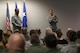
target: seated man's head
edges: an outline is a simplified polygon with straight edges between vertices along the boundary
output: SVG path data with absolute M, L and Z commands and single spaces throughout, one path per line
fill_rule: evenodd
M 30 36 L 32 36 L 34 34 L 38 34 L 36 30 L 32 29 L 31 31 L 30 29 Z
M 38 34 L 33 34 L 30 38 L 31 44 L 40 44 L 40 42 Z
M 11 36 L 9 38 L 8 42 L 7 47 L 9 51 L 9 52 L 20 51 L 24 51 L 25 50 L 24 46 L 25 48 L 25 40 L 23 35 L 19 33 L 13 33 L 15 34 L 11 34 Z
M 50 28 L 46 28 L 46 35 L 49 35 L 47 34 L 52 33 L 52 29 Z
M 2 41 L 2 38 L 3 30 L 0 30 L 0 41 Z
M 71 30 L 70 29 L 67 33 L 67 35 L 68 41 L 73 42 L 75 42 L 77 38 L 76 33 L 75 31 Z
M 56 48 L 57 44 L 57 40 L 55 36 L 55 34 L 51 33 L 49 34 L 45 37 L 45 43 L 48 48 Z
M 57 36 L 57 38 L 61 38 L 63 34 L 61 30 L 62 29 L 58 29 L 56 32 Z
M 3 36 L 2 38 L 3 30 L 0 29 L 0 46 L 4 46 L 4 43 L 2 42 Z
M 14 33 L 22 33 L 17 29 L 12 32 Z
M 22 29 L 22 34 L 27 35 L 28 34 L 27 29 Z
M 77 32 L 77 38 L 80 39 L 80 30 L 78 31 Z

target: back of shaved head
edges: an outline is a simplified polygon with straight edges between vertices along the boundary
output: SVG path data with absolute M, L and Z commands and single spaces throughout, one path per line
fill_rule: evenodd
M 23 35 L 19 33 L 13 33 L 15 34 L 11 34 L 10 38 L 9 36 L 8 45 L 8 49 L 17 50 L 24 50 L 25 44 L 25 39 Z

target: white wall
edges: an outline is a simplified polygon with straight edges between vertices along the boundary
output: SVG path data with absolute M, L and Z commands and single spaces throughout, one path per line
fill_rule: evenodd
M 43 2 L 42 4 L 36 1 L 26 1 L 26 6 L 27 10 L 26 8 L 27 12 L 28 26 L 28 30 L 30 31 L 32 29 L 37 29 L 38 28 L 39 29 L 40 28 L 42 32 L 42 36 L 46 35 L 45 34 L 45 30 L 47 26 L 48 28 L 49 23 L 48 25 L 47 18 L 48 13 L 47 10 L 48 10 L 47 7 L 48 6 L 43 5 Z M 0 1 L 0 11 L 1 9 L 0 15 L 1 19 L 0 20 L 0 29 L 3 29 L 4 31 L 6 24 L 6 1 Z M 8 1 L 10 13 L 10 18 L 14 15 L 15 3 L 15 1 L 8 0 L 10 1 Z M 21 19 L 22 19 L 23 11 L 23 1 L 16 1 L 19 9 L 20 11 L 19 15 L 20 15 Z
M 30 31 L 32 29 L 40 28 L 42 32 L 42 37 L 46 36 L 45 35 L 45 30 L 48 26 L 49 28 L 49 24 L 47 20 L 47 16 L 49 15 L 48 10 L 49 8 L 53 8 L 54 10 L 54 14 L 56 14 L 58 18 L 59 21 L 57 25 L 58 25 L 58 28 L 61 28 L 63 31 L 65 36 L 67 27 L 71 27 L 75 30 L 79 30 L 80 28 L 80 21 L 79 23 L 80 17 L 79 19 L 80 15 L 79 16 L 80 12 L 79 9 L 80 9 L 79 5 L 80 5 L 79 1 L 75 1 L 65 0 L 67 1 L 63 0 L 26 0 L 27 15 L 28 19 L 27 17 L 28 21 L 28 30 Z M 0 11 L 1 9 L 0 14 L 0 19 L 1 17 L 0 22 L 0 29 L 4 29 L 3 30 L 5 29 L 6 17 L 6 1 L 4 0 L 0 0 Z M 21 0 L 8 0 L 10 12 L 10 18 L 13 14 L 14 16 L 15 2 L 16 1 L 20 10 L 20 14 L 19 14 L 22 20 L 23 10 L 23 1 Z

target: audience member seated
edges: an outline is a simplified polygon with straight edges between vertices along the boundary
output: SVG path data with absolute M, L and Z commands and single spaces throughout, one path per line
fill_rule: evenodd
M 4 48 L 3 47 L 3 40 L 2 42 L 3 37 L 2 39 L 3 30 L 0 29 L 0 53 L 2 52 Z
M 31 29 L 33 30 L 30 30 L 30 34 L 28 35 L 32 36 L 34 34 L 38 34 L 36 30 L 35 29 Z
M 4 46 L 6 49 L 6 45 L 8 41 L 9 37 L 12 33 L 12 31 L 10 30 L 4 30 L 3 33 L 3 40 Z
M 62 37 L 63 33 L 62 33 L 61 29 L 59 29 L 56 31 L 58 44 L 68 44 L 67 40 L 63 39 Z
M 80 31 L 77 31 L 77 39 L 76 41 L 79 45 L 80 43 Z
M 5 53 L 24 53 L 25 51 L 25 47 L 24 49 L 25 45 L 25 39 L 23 35 L 19 33 L 13 33 L 15 34 L 11 34 L 11 36 L 9 38 L 8 42 L 6 46 L 7 46 L 8 51 L 2 52 Z
M 40 38 L 41 32 L 41 30 L 40 29 L 36 29 L 36 31 L 37 31 L 40 42 L 40 46 L 41 44 L 43 47 L 44 43 L 43 45 L 43 39 Z
M 30 39 L 28 34 L 27 29 L 22 29 L 22 33 L 24 36 L 26 41 L 28 41 Z
M 46 30 L 45 34 L 48 35 L 48 34 L 53 32 L 51 28 L 46 28 Z
M 69 45 L 67 45 L 60 50 L 64 53 L 77 53 L 77 50 L 79 46 L 76 42 L 77 37 L 76 36 L 76 32 L 72 30 L 69 30 L 67 33 L 67 38 L 69 43 L 67 44 Z
M 80 53 L 80 47 L 79 45 L 77 52 L 78 53 Z
M 35 29 L 36 30 L 33 29 L 31 30 L 30 31 L 30 38 L 33 34 L 37 34 L 38 36 L 38 38 L 40 36 L 39 32 L 40 33 L 39 31 Z M 26 41 L 25 49 L 26 47 L 26 49 L 32 45 L 29 39 L 28 41 Z M 40 44 L 42 47 L 43 43 L 43 42 L 40 38 L 38 39 L 40 39 Z
M 46 36 L 51 33 L 55 34 L 56 38 L 57 36 L 58 35 L 54 32 L 53 32 L 51 28 L 46 28 L 45 35 L 46 33 Z M 45 45 L 44 41 L 45 43 L 45 38 L 44 36 L 43 42 Z
M 31 43 L 30 40 L 26 41 L 25 48 L 25 49 L 29 48 L 32 44 Z M 30 37 L 34 34 L 37 34 L 37 31 L 33 29 L 31 30 L 30 31 L 30 35 L 29 33 Z
M 45 43 L 47 48 L 49 48 L 49 50 L 45 53 L 62 53 L 59 49 L 58 51 L 57 44 L 57 40 L 55 34 L 51 33 L 46 36 L 45 37 Z
M 13 31 L 13 33 L 21 33 L 21 31 L 20 31 L 16 29 L 16 30 Z
M 28 48 L 25 52 L 26 53 L 45 53 L 45 52 L 47 49 L 41 46 L 40 45 L 40 41 L 38 35 L 39 34 L 32 34 L 30 40 L 30 41 L 32 45 L 32 46 Z

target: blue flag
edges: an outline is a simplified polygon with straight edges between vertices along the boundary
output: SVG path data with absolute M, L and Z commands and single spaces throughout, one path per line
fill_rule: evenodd
M 17 3 L 15 1 L 15 9 L 18 9 Z
M 23 19 L 22 26 L 23 28 L 27 28 L 28 27 L 27 24 L 27 19 L 26 8 L 25 2 L 23 2 Z
M 7 2 L 6 14 L 6 29 L 8 30 L 12 29 L 10 27 L 10 19 L 9 8 L 8 4 Z

